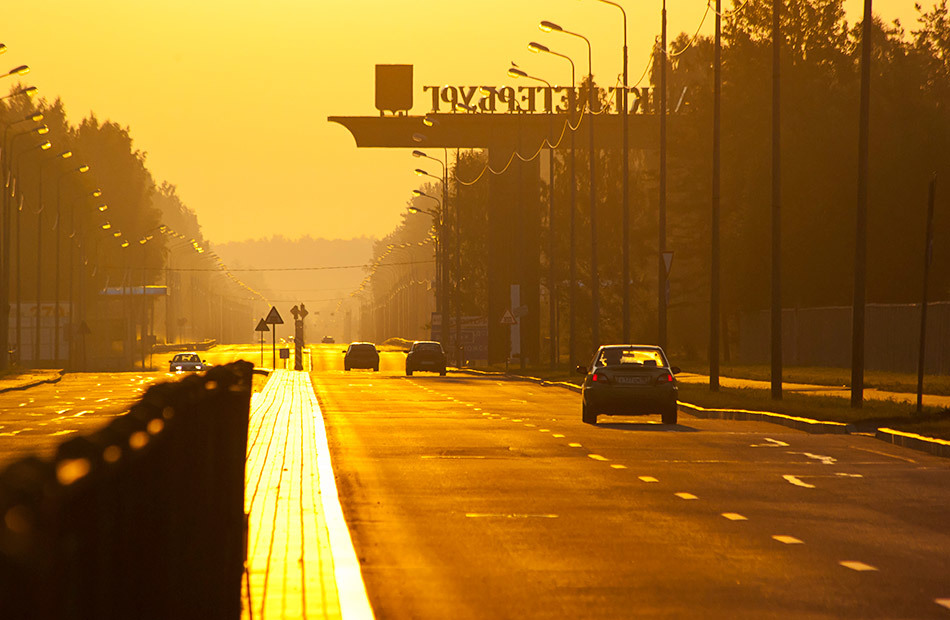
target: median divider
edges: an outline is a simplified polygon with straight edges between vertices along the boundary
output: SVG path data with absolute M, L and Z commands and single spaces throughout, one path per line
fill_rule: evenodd
M 138 404 L 100 430 L 62 443 L 51 461 L 31 457 L 15 462 L 0 473 L 0 615 L 4 618 L 239 618 L 241 611 L 241 584 L 245 555 L 244 477 L 252 364 L 238 361 L 177 382 L 151 386 Z

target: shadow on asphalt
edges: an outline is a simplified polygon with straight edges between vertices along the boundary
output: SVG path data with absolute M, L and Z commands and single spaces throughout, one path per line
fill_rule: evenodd
M 681 424 L 671 425 L 665 425 L 660 423 L 640 422 L 613 422 L 609 423 L 598 423 L 596 427 L 631 432 L 677 432 L 684 433 L 699 432 L 699 429 Z

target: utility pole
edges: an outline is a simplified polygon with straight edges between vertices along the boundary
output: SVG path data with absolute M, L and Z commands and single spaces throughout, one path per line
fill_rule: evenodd
M 855 248 L 855 266 L 852 317 L 852 353 L 851 408 L 859 408 L 863 405 L 865 337 L 867 215 L 868 191 L 868 165 L 870 78 L 872 18 L 872 0 L 865 0 L 862 33 L 858 164 L 858 180 Z
M 666 133 L 667 99 L 666 77 L 667 55 L 667 23 L 666 0 L 664 0 L 662 8 L 661 46 L 660 61 L 660 149 L 659 192 L 658 253 L 657 258 L 658 274 L 658 333 L 657 344 L 661 347 L 666 348 L 667 332 L 667 278 L 666 267 L 663 255 L 666 250 L 666 226 L 667 140 Z
M 934 174 L 929 187 L 929 195 L 926 224 L 922 299 L 919 346 L 917 396 L 916 411 L 919 415 L 922 411 L 923 385 L 926 344 L 926 329 L 928 294 L 929 271 L 932 260 L 933 240 L 933 233 L 932 229 L 936 182 L 936 174 Z
M 781 211 L 780 120 L 780 55 L 782 34 L 780 20 L 781 0 L 773 0 L 772 9 L 772 151 L 771 270 L 771 394 L 774 400 L 782 400 L 782 310 L 781 287 Z
M 720 214 L 721 146 L 721 0 L 716 0 L 715 18 L 714 65 L 713 136 L 712 168 L 713 172 L 712 187 L 711 257 L 710 292 L 710 317 L 709 364 L 709 389 L 714 392 L 719 391 L 719 363 L 720 353 L 719 349 L 720 329 Z

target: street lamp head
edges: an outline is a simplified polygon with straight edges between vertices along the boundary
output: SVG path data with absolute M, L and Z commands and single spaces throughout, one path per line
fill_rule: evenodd
M 553 32 L 551 31 L 563 32 L 563 28 L 557 24 L 550 21 L 545 20 L 540 22 L 539 29 L 545 32 Z
M 111 223 L 110 223 L 107 221 L 101 225 L 101 228 L 104 230 L 109 230 L 111 227 Z
M 113 235 L 116 239 L 117 238 L 121 237 L 122 233 L 119 231 L 117 231 L 113 233 Z
M 515 67 L 510 67 L 507 72 L 508 76 L 514 78 L 526 78 L 528 77 L 527 73 L 522 70 Z
M 120 244 L 120 247 L 125 248 L 129 247 L 130 244 L 129 241 L 125 240 Z
M 408 211 L 413 214 L 416 214 L 421 213 L 421 209 L 418 208 L 413 206 L 409 206 L 411 207 L 408 207 Z
M 102 194 L 102 190 L 98 188 L 94 189 L 91 193 L 90 191 L 90 196 L 96 198 L 100 197 Z
M 7 47 L 5 44 L 1 43 L 0 44 L 0 54 L 4 53 L 7 51 Z
M 38 122 L 43 121 L 44 117 L 43 113 L 39 112 L 36 112 L 26 116 L 24 120 L 30 120 L 28 121 Z
M 412 189 L 412 194 L 417 197 L 428 197 L 428 195 L 420 190 L 416 189 L 414 189 L 413 191 Z
M 100 212 L 104 212 L 108 210 L 108 205 L 106 204 L 102 204 L 97 207 Z
M 29 87 L 25 88 L 14 94 L 23 94 L 31 97 L 35 96 L 38 92 L 38 88 L 34 86 Z
M 412 152 L 412 156 L 415 157 L 420 158 L 424 158 L 428 156 L 423 152 L 418 150 L 413 150 Z
M 37 146 L 41 149 L 45 151 L 48 150 L 52 148 L 52 145 L 50 141 L 47 141 L 43 143 Z
M 35 129 L 35 132 L 39 135 L 43 135 L 48 134 L 50 130 L 48 126 L 44 124 L 44 125 L 41 126 Z
M 546 46 L 542 44 L 535 42 L 530 42 L 527 46 L 530 52 L 537 53 L 550 53 L 551 50 Z
M 431 118 L 427 116 L 423 118 L 423 124 L 429 127 L 436 127 L 440 125 L 438 119 Z
M 418 168 L 414 170 L 415 174 L 419 176 L 428 176 L 428 173 L 424 170 Z
M 76 169 L 77 172 L 81 173 L 85 173 L 89 171 L 90 167 L 87 165 L 83 164 Z
M 68 159 L 72 157 L 73 153 L 70 151 L 64 151 L 58 155 L 58 157 L 64 159 Z
M 419 143 L 425 142 L 427 139 L 425 135 L 420 133 L 413 133 L 412 138 L 413 141 Z
M 29 73 L 30 69 L 28 65 L 22 65 L 10 70 L 7 75 L 24 75 Z

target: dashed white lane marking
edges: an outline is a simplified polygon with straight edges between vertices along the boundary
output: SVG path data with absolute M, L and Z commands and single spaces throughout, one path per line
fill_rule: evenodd
M 744 516 L 737 513 L 730 513 L 722 513 L 721 517 L 722 516 L 727 519 L 733 521 L 744 521 L 748 519 Z
M 582 447 L 582 445 L 578 443 L 569 443 L 568 445 L 569 447 L 578 448 Z
M 556 433 L 551 435 L 553 436 L 551 437 L 558 438 L 562 438 L 566 437 L 562 434 Z
M 826 465 L 831 465 L 836 463 L 836 459 L 832 457 L 828 456 L 814 454 L 806 452 L 789 452 L 789 454 L 797 454 L 805 456 L 808 458 L 820 461 Z
M 588 454 L 587 456 L 592 459 L 594 460 L 603 461 L 608 461 L 609 459 L 600 455 L 596 454 Z
M 616 469 L 626 469 L 626 466 L 621 464 L 611 464 L 610 467 Z
M 639 476 L 639 479 L 644 482 L 649 483 L 658 483 L 658 479 L 654 477 L 650 476 Z
M 107 397 L 96 400 L 95 402 L 104 402 L 110 399 Z
M 804 544 L 803 541 L 794 537 L 785 535 L 773 535 L 772 538 L 779 542 L 786 544 Z
M 560 516 L 556 514 L 515 514 L 507 513 L 466 513 L 465 517 L 472 518 L 496 518 L 517 519 L 540 518 L 554 519 Z
M 768 443 L 760 444 L 751 444 L 750 447 L 789 447 L 789 444 L 781 441 L 766 437 L 764 440 Z
M 815 486 L 804 482 L 797 477 L 792 475 L 783 475 L 783 478 L 791 484 L 805 488 L 815 488 Z
M 839 472 L 834 475 L 841 477 L 854 478 L 863 478 L 863 475 L 859 474 L 843 473 Z
M 948 609 L 950 609 L 950 598 L 938 598 L 940 599 L 935 599 L 935 603 Z
M 529 423 L 525 423 L 524 426 L 526 427 L 530 427 L 532 428 L 537 426 L 534 424 Z
M 548 429 L 539 429 L 539 432 L 543 433 L 547 433 L 551 431 Z
M 841 561 L 840 565 L 853 570 L 861 572 L 870 571 L 877 571 L 877 568 L 867 564 L 857 561 Z
M 690 493 L 684 492 L 679 492 L 674 494 L 681 499 L 688 500 L 697 500 L 698 496 L 695 495 Z

